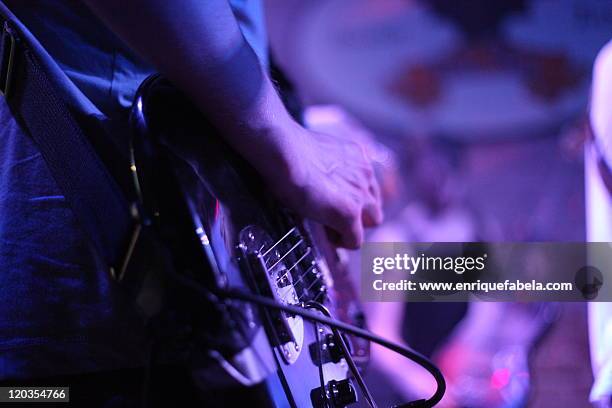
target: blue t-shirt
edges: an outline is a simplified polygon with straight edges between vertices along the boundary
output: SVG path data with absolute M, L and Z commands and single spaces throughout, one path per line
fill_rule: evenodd
M 10 9 L 33 34 L 68 76 L 94 105 L 108 116 L 113 116 L 119 110 L 130 106 L 135 90 L 145 77 L 155 71 L 153 67 L 141 60 L 109 30 L 81 2 L 72 0 L 4 0 Z M 230 0 L 231 5 L 244 36 L 263 64 L 267 66 L 267 42 L 262 5 L 260 0 Z
M 0 98 L 0 238 L 0 379 L 41 377 L 142 365 L 144 334 L 142 322 L 129 301 L 114 285 L 77 224 L 73 214 L 51 175 L 40 153 L 13 118 L 4 100 Z M 131 100 L 140 82 L 154 69 L 140 60 L 87 9 L 77 1 L 45 0 L 3 0 L 10 9 L 38 40 L 46 52 L 58 64 L 72 88 L 70 92 L 86 114 L 97 115 L 102 119 L 115 117 L 131 104 Z M 266 41 L 260 1 L 239 0 L 230 2 L 246 38 L 265 65 Z

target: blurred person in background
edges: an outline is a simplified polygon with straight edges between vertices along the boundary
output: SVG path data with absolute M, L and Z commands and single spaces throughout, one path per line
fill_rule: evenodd
M 587 240 L 591 242 L 612 242 L 612 42 L 609 42 L 600 52 L 594 65 L 590 112 L 591 139 L 585 150 L 586 201 L 587 219 Z M 589 400 L 597 407 L 612 408 L 612 303 L 602 302 L 589 303 L 589 330 L 591 346 L 591 359 L 594 381 Z
M 433 356 L 446 376 L 448 388 L 441 407 L 479 407 L 483 408 L 523 406 L 527 400 L 530 387 L 529 354 L 536 341 L 543 332 L 545 305 L 535 303 L 526 305 L 514 303 L 479 302 L 468 303 L 429 302 L 425 303 L 375 302 L 365 304 L 371 329 L 384 336 L 409 345 L 429 356 Z M 431 137 L 416 137 L 409 139 L 407 151 L 402 157 L 404 184 L 411 201 L 367 238 L 371 242 L 473 242 L 482 240 L 487 228 L 465 202 L 465 181 L 462 177 L 456 157 L 459 149 L 451 144 Z M 395 387 L 395 392 L 405 399 L 426 396 L 434 387 L 433 381 L 410 361 L 398 361 L 393 353 L 373 345 L 372 354 L 373 369 L 383 374 Z
M 403 187 L 410 198 L 408 204 L 403 206 L 395 216 L 390 218 L 367 239 L 371 242 L 467 242 L 476 240 L 476 225 L 472 213 L 462 205 L 462 185 L 453 162 L 453 148 L 426 136 L 409 137 L 402 160 Z M 435 303 L 371 302 L 366 304 L 370 327 L 375 332 L 400 343 L 408 344 L 426 355 L 431 355 L 450 333 L 454 325 L 465 313 L 466 305 L 459 303 Z M 403 398 L 425 397 L 436 387 L 431 378 L 412 362 L 397 359 L 393 352 L 374 345 L 372 349 L 372 368 L 380 373 L 394 385 L 396 393 Z M 440 406 L 453 406 L 449 392 Z
M 446 303 L 386 303 L 368 303 L 369 321 L 372 329 L 383 335 L 408 344 L 426 355 L 433 355 L 447 378 L 448 390 L 442 406 L 491 408 L 524 406 L 528 400 L 532 384 L 529 366 L 529 356 L 537 341 L 545 332 L 552 307 L 543 304 L 495 303 L 476 302 L 468 304 Z M 396 217 L 389 217 L 386 223 L 369 237 L 369 241 L 392 242 L 415 242 L 535 240 L 528 221 L 521 224 L 521 234 L 515 234 L 509 229 L 494 231 L 496 225 L 488 225 L 483 214 L 476 214 L 466 202 L 465 192 L 468 174 L 462 173 L 457 158 L 462 152 L 452 148 L 450 142 L 437 139 L 433 133 L 418 137 L 407 137 L 408 153 L 401 156 L 408 200 Z M 495 68 L 513 72 L 525 59 L 526 51 L 518 51 L 509 46 L 499 31 L 505 17 L 524 10 L 526 1 L 515 1 L 501 4 L 482 1 L 465 3 L 441 0 L 428 3 L 434 11 L 456 24 L 463 34 L 465 50 L 449 63 L 431 64 L 410 69 L 393 87 L 413 105 L 435 111 L 445 85 L 441 78 L 445 69 L 458 75 L 464 71 L 479 73 L 486 85 L 485 76 Z M 428 395 L 433 386 L 410 362 L 396 362 L 392 353 L 373 346 L 373 367 L 389 378 L 403 398 Z M 526 80 L 538 96 L 541 87 L 555 88 L 554 76 L 548 71 L 537 81 Z M 519 178 L 506 177 L 516 191 Z M 522 207 L 514 210 L 529 218 Z M 502 157 L 489 157 L 490 161 L 503 161 Z M 488 153 L 496 154 L 494 146 Z M 488 135 L 492 141 L 497 135 Z M 556 65 L 552 71 L 561 70 Z M 548 229 L 543 234 L 552 235 Z

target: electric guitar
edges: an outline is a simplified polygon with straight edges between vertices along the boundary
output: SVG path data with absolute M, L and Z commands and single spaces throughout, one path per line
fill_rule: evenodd
M 228 147 L 186 97 L 158 74 L 146 79 L 138 90 L 131 113 L 133 132 L 131 143 L 131 168 L 141 210 L 151 228 L 167 248 L 173 270 L 210 288 L 238 287 L 283 303 L 296 306 L 363 327 L 364 318 L 346 269 L 335 250 L 328 242 L 321 226 L 301 219 L 280 206 L 270 195 L 254 170 Z M 274 377 L 284 392 L 274 392 L 273 399 L 276 406 L 335 408 L 349 406 L 357 400 L 358 392 L 352 381 L 356 379 L 363 385 L 358 371 L 369 357 L 369 343 L 361 339 L 343 336 L 327 327 L 281 311 L 258 308 L 245 303 L 214 299 L 201 307 L 201 321 L 207 321 L 208 328 L 201 338 L 220 367 L 239 383 L 249 385 Z

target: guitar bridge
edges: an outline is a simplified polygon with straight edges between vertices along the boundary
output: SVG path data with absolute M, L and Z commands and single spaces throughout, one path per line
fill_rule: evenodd
M 309 240 L 305 238 L 297 227 L 293 228 L 277 241 L 272 240 L 268 233 L 262 229 L 255 226 L 249 226 L 241 231 L 239 247 L 254 290 L 263 295 L 273 299 L 280 303 L 299 306 L 316 299 L 323 300 L 327 292 L 327 287 L 324 275 L 319 269 L 314 252 Z M 303 346 L 304 330 L 304 324 L 301 317 L 276 310 L 267 310 L 266 313 L 269 323 L 270 338 L 280 350 L 283 358 L 286 362 L 291 363 L 296 360 Z

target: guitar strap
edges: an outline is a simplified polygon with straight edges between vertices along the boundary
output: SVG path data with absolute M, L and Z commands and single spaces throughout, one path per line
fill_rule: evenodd
M 18 20 L 4 4 L 0 1 L 0 21 L 2 29 L 0 43 L 0 90 L 15 117 L 38 148 L 85 234 L 112 274 L 123 268 L 129 255 L 130 231 L 137 225 L 130 211 L 129 200 L 117 181 L 96 150 L 107 150 L 106 158 L 111 155 L 108 139 L 100 120 L 79 112 L 78 102 L 73 99 L 65 85 L 69 80 L 34 37 Z

